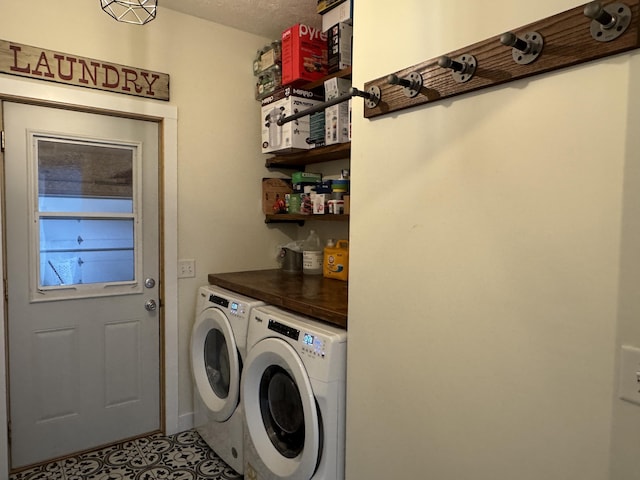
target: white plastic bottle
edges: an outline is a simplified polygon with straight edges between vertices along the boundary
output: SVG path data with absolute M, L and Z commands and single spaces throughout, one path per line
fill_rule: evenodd
M 303 244 L 303 274 L 316 275 L 321 275 L 323 271 L 323 248 L 320 239 L 315 231 L 316 230 L 311 230 L 307 238 Z

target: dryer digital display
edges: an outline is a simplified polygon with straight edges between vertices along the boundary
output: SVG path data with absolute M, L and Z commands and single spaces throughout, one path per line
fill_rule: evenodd
M 230 310 L 234 313 L 237 313 L 239 308 L 239 304 L 236 302 L 231 302 L 230 306 Z
M 313 345 L 314 343 L 314 336 L 308 333 L 305 333 L 303 339 L 304 344 L 309 345 Z

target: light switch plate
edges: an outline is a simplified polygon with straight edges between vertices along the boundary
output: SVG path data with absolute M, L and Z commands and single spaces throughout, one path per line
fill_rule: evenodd
M 621 399 L 640 405 L 640 349 L 630 346 L 622 346 L 621 353 L 621 358 L 619 384 L 619 395 Z

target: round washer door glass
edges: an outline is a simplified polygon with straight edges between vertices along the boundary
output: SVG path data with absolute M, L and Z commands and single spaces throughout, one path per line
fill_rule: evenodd
M 294 380 L 288 372 L 279 366 L 270 366 L 264 371 L 260 384 L 260 407 L 263 423 L 267 433 L 274 447 L 284 456 L 288 458 L 294 458 L 301 453 L 304 447 L 305 429 L 303 406 L 299 391 Z
M 214 329 L 210 329 L 206 336 L 204 347 L 204 360 L 206 375 L 210 386 L 217 396 L 222 399 L 226 399 L 229 393 L 231 374 L 231 370 L 227 343 L 223 334 L 220 330 Z
M 203 312 L 196 318 L 191 337 L 191 361 L 194 381 L 198 394 L 208 410 L 213 420 L 220 422 L 226 421 L 232 415 L 239 403 L 240 393 L 240 380 L 241 362 L 231 326 L 224 313 L 215 308 L 209 308 Z

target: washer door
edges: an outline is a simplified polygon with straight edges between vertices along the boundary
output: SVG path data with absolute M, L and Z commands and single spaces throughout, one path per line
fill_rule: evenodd
M 264 465 L 278 478 L 290 480 L 309 480 L 315 472 L 321 452 L 321 426 L 319 414 L 310 382 L 304 366 L 299 356 L 289 344 L 279 339 L 268 338 L 259 342 L 249 351 L 243 374 L 242 391 L 247 423 L 246 427 L 257 452 Z
M 210 413 L 212 419 L 219 422 L 224 422 L 233 414 L 239 402 L 240 378 L 241 365 L 236 343 L 230 323 L 224 314 L 216 308 L 209 308 L 202 312 L 197 318 L 193 328 L 191 339 L 191 362 L 195 385 L 200 397 Z

